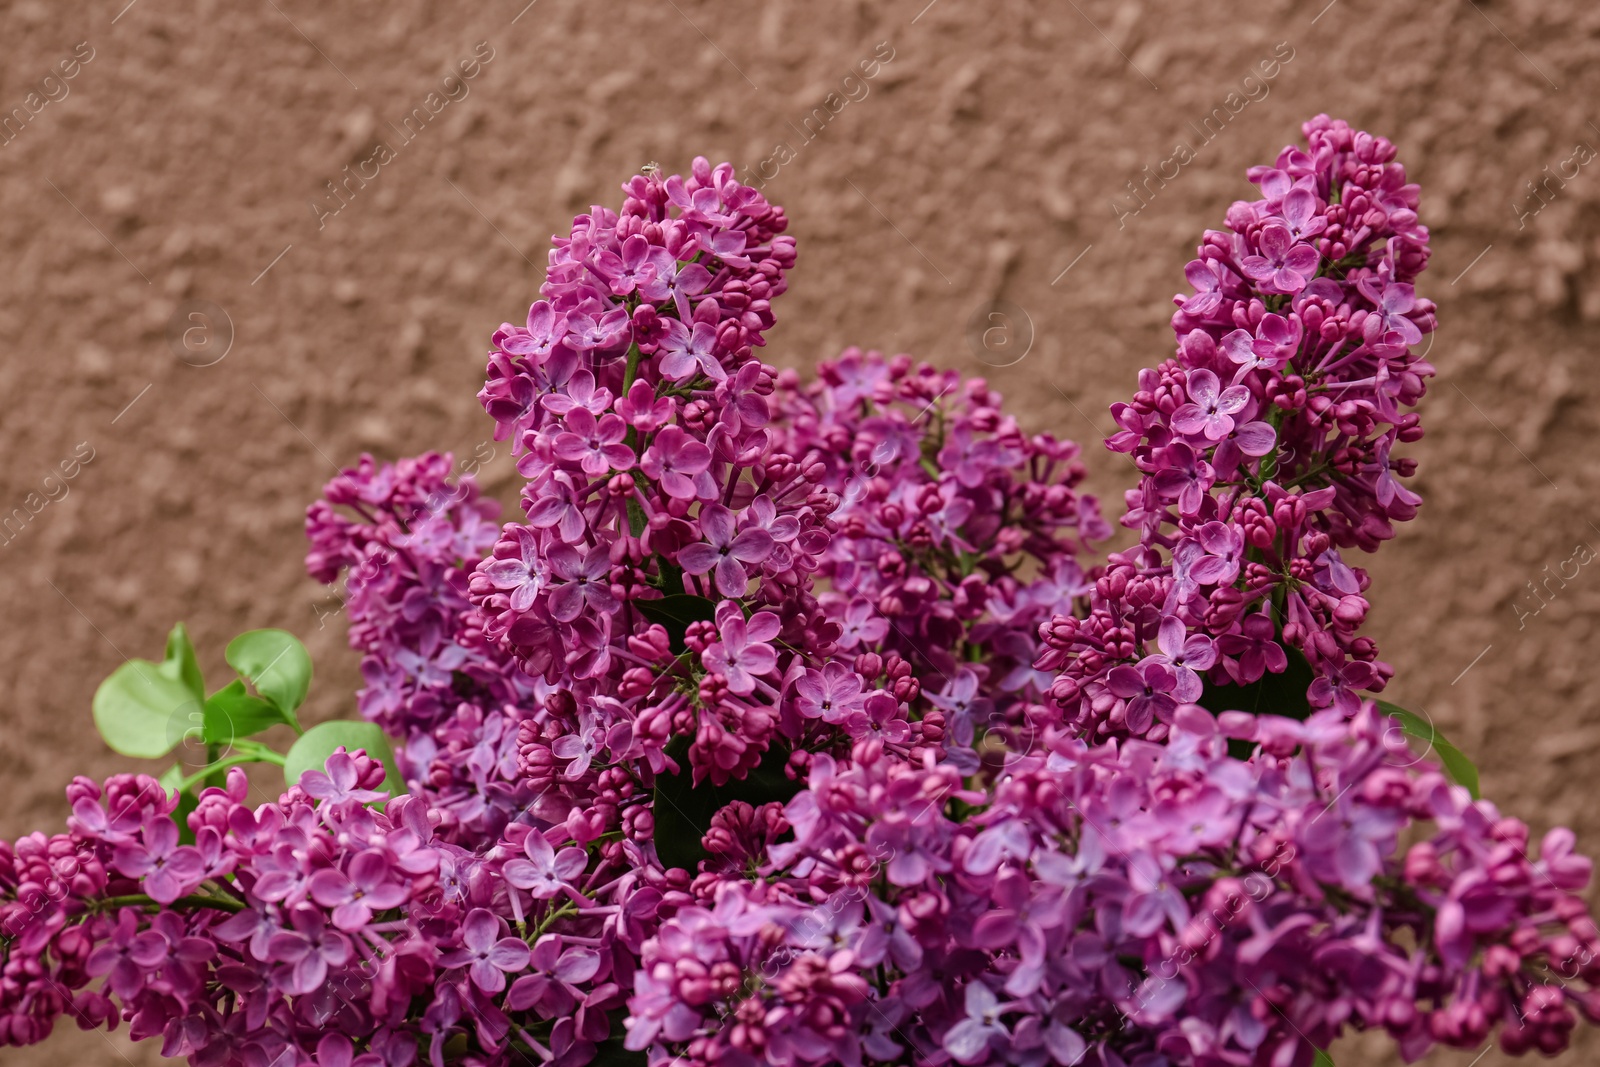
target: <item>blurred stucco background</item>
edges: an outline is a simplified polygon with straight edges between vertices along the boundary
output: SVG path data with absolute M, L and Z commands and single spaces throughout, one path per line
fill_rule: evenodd
M 1323 110 L 1395 139 L 1418 182 L 1436 254 L 1419 290 L 1440 304 L 1421 465 L 1422 515 L 1375 559 L 1373 632 L 1397 668 L 1391 698 L 1427 713 L 1482 766 L 1484 792 L 1534 825 L 1573 824 L 1590 851 L 1600 849 L 1600 663 L 1593 636 L 1600 595 L 1597 433 L 1600 378 L 1590 343 L 1600 317 L 1600 127 L 1600 9 L 1579 0 L 1163 2 L 908 0 L 880 3 L 518 0 L 325 4 L 302 0 L 22 0 L 0 11 L 0 503 L 0 515 L 26 514 L 0 534 L 0 836 L 60 827 L 68 777 L 129 768 L 95 739 L 88 709 L 95 684 L 127 656 L 157 656 L 169 625 L 186 620 L 215 676 L 226 638 L 248 627 L 283 626 L 303 636 L 318 662 L 311 718 L 350 715 L 357 675 L 336 604 L 302 573 L 302 511 L 328 477 L 366 449 L 385 459 L 438 447 L 478 458 L 493 492 L 514 499 L 513 467 L 474 399 L 491 330 L 522 315 L 540 283 L 547 237 L 649 160 L 682 171 L 695 154 L 730 160 L 788 210 L 802 252 L 766 358 L 804 368 L 854 342 L 988 374 L 1026 424 L 1081 439 L 1109 514 L 1117 514 L 1127 468 L 1098 445 L 1138 369 L 1168 354 L 1170 301 L 1192 247 L 1307 117 Z M 155 1063 L 156 1049 L 68 1029 L 40 1049 L 0 1052 L 5 1065 Z M 1382 1041 L 1356 1039 L 1337 1050 L 1340 1064 L 1389 1063 Z M 1469 1067 L 1478 1050 L 1437 1050 L 1426 1063 Z M 1591 1063 L 1600 1043 L 1587 1039 L 1558 1062 Z

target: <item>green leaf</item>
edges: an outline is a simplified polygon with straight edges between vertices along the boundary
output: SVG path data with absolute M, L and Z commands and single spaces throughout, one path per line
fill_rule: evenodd
M 209 744 L 227 745 L 240 738 L 248 737 L 273 726 L 292 721 L 276 705 L 248 693 L 243 681 L 237 679 L 207 699 L 204 706 L 203 740 Z
M 364 748 L 368 755 L 381 759 L 387 770 L 385 781 L 380 788 L 389 791 L 390 799 L 404 792 L 404 786 L 386 735 L 375 723 L 338 720 L 320 724 L 309 729 L 298 739 L 285 756 L 284 773 L 288 786 L 298 785 L 303 774 L 309 770 L 323 771 L 328 757 L 341 745 L 349 752 Z
M 1255 682 L 1242 686 L 1231 684 L 1217 684 L 1207 681 L 1198 703 L 1215 714 L 1231 710 L 1243 711 L 1255 714 L 1271 714 L 1305 720 L 1312 712 L 1306 692 L 1314 679 L 1312 669 L 1302 653 L 1292 645 L 1282 644 L 1287 658 L 1286 671 L 1276 674 L 1268 672 Z
M 167 639 L 165 659 L 161 666 L 162 672 L 175 680 L 182 682 L 198 700 L 203 701 L 205 697 L 204 684 L 194 648 L 182 622 L 174 626 Z
M 185 792 L 180 794 L 177 808 L 172 813 L 172 818 L 179 828 L 179 844 L 192 845 L 196 843 L 196 835 L 187 822 L 187 816 L 198 808 L 198 799 L 193 793 Z
M 181 764 L 175 763 L 158 779 L 159 783 L 171 794 L 179 792 L 185 776 Z
M 697 874 L 699 862 L 709 857 L 701 842 L 716 812 L 737 799 L 756 806 L 772 802 L 786 802 L 799 791 L 801 785 L 784 774 L 789 752 L 777 746 L 769 747 L 761 761 L 746 778 L 715 786 L 704 780 L 697 787 L 693 782 L 687 755 L 691 739 L 681 735 L 669 742 L 666 751 L 682 768 L 678 775 L 657 775 L 652 808 L 656 850 L 664 866 L 682 868 Z
M 1475 800 L 1479 798 L 1479 773 L 1474 763 L 1441 733 L 1429 720 L 1383 700 L 1376 700 L 1379 710 L 1395 721 L 1406 736 L 1422 740 L 1437 756 L 1451 778 L 1458 784 L 1464 785 Z
M 691 594 L 672 594 L 656 599 L 644 599 L 631 601 L 650 620 L 665 624 L 676 623 L 683 625 L 696 621 L 713 621 L 715 614 L 716 603 L 707 598 Z
M 657 599 L 642 599 L 629 602 L 646 618 L 665 627 L 670 637 L 672 650 L 680 654 L 685 648 L 684 639 L 688 624 L 697 621 L 714 621 L 716 602 L 704 597 L 682 593 L 672 593 Z
M 93 718 L 101 735 L 113 751 L 135 758 L 158 758 L 169 753 L 190 731 L 200 728 L 202 719 L 200 702 L 186 684 L 162 670 L 161 666 L 146 660 L 125 661 L 97 689 L 92 704 Z
M 1329 1054 L 1324 1050 L 1317 1048 L 1313 1067 L 1335 1067 L 1334 1062 Z
M 648 1062 L 648 1055 L 646 1051 L 634 1051 L 626 1049 L 623 1037 L 614 1034 L 598 1043 L 594 1057 L 589 1063 L 589 1067 L 644 1067 Z M 613 1028 L 620 1029 L 620 1025 Z
M 312 662 L 303 644 L 289 632 L 276 629 L 260 629 L 241 634 L 228 644 L 226 651 L 227 662 L 242 675 L 250 679 L 259 694 L 274 704 L 287 715 L 291 715 L 304 701 L 312 679 Z

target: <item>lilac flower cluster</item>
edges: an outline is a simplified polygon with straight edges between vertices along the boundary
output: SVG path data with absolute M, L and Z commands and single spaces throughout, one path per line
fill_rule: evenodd
M 770 402 L 776 371 L 752 355 L 773 322 L 770 299 L 782 293 L 795 248 L 782 211 L 701 158 L 688 179 L 639 176 L 629 182 L 620 214 L 596 206 L 551 252 L 549 276 L 524 328 L 505 325 L 497 333 L 481 400 L 520 456 L 526 523 L 508 524 L 468 586 L 484 617 L 484 633 L 560 694 L 545 723 L 523 730 L 525 772 L 541 790 L 585 800 L 591 762 L 642 761 L 650 775 L 678 765 L 664 750 L 674 734 L 693 735 L 688 757 L 697 781 L 741 778 L 762 759 L 777 728 L 782 681 L 803 651 L 826 648 L 832 633 L 810 587 L 832 499 L 817 486 L 820 471 L 773 447 Z M 650 819 L 643 813 L 629 831 L 649 838 Z
M 498 646 L 484 638 L 482 622 L 467 595 L 468 574 L 497 538 L 498 503 L 482 498 L 472 478 L 451 479 L 452 457 L 432 453 L 380 466 L 369 457 L 332 480 L 307 514 L 308 571 L 328 584 L 345 574 L 343 602 L 350 619 L 350 643 L 364 654 L 361 669 L 367 685 L 356 694 L 359 710 L 397 740 L 401 773 L 414 794 L 425 784 L 431 805 L 440 815 L 437 831 L 448 839 L 493 839 L 535 796 L 517 769 L 517 731 L 544 684 L 526 676 Z
M 930 689 L 920 725 L 942 731 L 944 755 L 970 773 L 978 764 L 971 746 L 979 728 L 1021 750 L 1054 677 L 1032 667 L 1041 650 L 1038 627 L 1058 614 L 1072 614 L 1092 587 L 1077 557 L 1090 543 L 1111 535 L 1095 497 L 1076 492 L 1085 475 L 1076 444 L 1045 433 L 1027 436 L 1001 408 L 1002 398 L 982 381 L 896 357 L 850 348 L 837 361 L 821 363 L 818 382 L 802 390 L 793 371 L 779 376 L 786 449 L 825 465 L 821 483 L 840 499 L 831 519 L 838 529 L 817 571 L 832 587 L 818 599 L 840 632 L 839 650 L 906 660 L 916 681 Z M 801 683 L 802 704 L 816 700 L 819 682 Z M 841 722 L 850 710 L 838 702 L 832 717 Z
M 1342 549 L 1373 550 L 1416 511 L 1421 499 L 1401 481 L 1415 466 L 1393 450 L 1423 436 L 1417 415 L 1402 410 L 1420 400 L 1433 367 L 1409 348 L 1435 327 L 1434 304 L 1415 295 L 1413 281 L 1428 263 L 1428 230 L 1417 221 L 1418 194 L 1388 141 L 1319 115 L 1304 126 L 1309 148 L 1286 147 L 1272 166 L 1251 168 L 1260 199 L 1236 202 L 1227 213 L 1228 231 L 1209 231 L 1185 274 L 1196 292 L 1175 298 L 1176 356 L 1140 373 L 1138 394 L 1112 408 L 1120 430 L 1107 444 L 1131 455 L 1142 474 L 1122 522 L 1141 533 L 1137 549 L 1113 555 L 1097 581 L 1093 610 L 1081 619 L 1063 615 L 1042 634 L 1050 650 L 1036 666 L 1059 671 L 1052 698 L 1090 736 L 1133 735 L 1160 739 L 1176 706 L 1199 700 L 1204 681 L 1245 687 L 1304 658 L 1311 705 L 1355 712 L 1362 691 L 1381 691 L 1393 672 L 1359 629 L 1368 611 L 1366 572 L 1344 560 Z
M 423 1022 L 408 1015 L 412 996 L 443 961 L 430 926 L 450 926 L 471 904 L 445 877 L 466 855 L 434 839 L 425 803 L 399 798 L 382 814 L 366 806 L 385 774 L 381 762 L 340 751 L 275 803 L 247 807 L 248 784 L 242 768 L 229 771 L 226 788 L 208 788 L 186 821 L 187 844 L 172 816 L 178 799 L 148 776 L 118 775 L 101 785 L 79 777 L 67 790 L 73 813 L 63 835 L 34 834 L 0 850 L 0 930 L 7 946 L 0 990 L 0 1045 L 42 1041 L 62 1013 L 89 1027 L 128 1021 L 134 1039 L 160 1038 L 164 1057 L 187 1056 L 193 1064 L 269 1063 L 336 1062 L 361 1042 L 361 1064 L 404 1065 L 413 1061 Z M 372 994 L 359 1002 L 343 995 L 358 986 Z
M 151 1036 L 200 1067 L 634 1064 L 721 1067 L 893 1064 L 1046 1067 L 1300 1067 L 1348 1028 L 1385 1029 L 1409 1059 L 1436 1043 L 1558 1052 L 1580 1016 L 1600 1022 L 1600 932 L 1578 894 L 1591 873 L 1568 831 L 1551 831 L 1530 859 L 1528 829 L 1409 753 L 1403 733 L 1364 695 L 1389 677 L 1360 627 L 1367 579 L 1340 552 L 1374 547 L 1417 507 L 1392 448 L 1421 436 L 1412 406 L 1431 370 L 1408 347 L 1435 323 L 1410 286 L 1428 256 L 1416 198 L 1388 143 L 1319 116 L 1305 127 L 1310 143 L 1251 173 L 1264 197 L 1229 210 L 1229 234 L 1208 233 L 1176 316 L 1179 355 L 1143 375 L 1110 443 L 1140 466 L 1126 519 L 1141 543 L 1090 568 L 1079 557 L 1110 535 L 1071 442 L 1023 433 L 985 382 L 852 348 L 808 386 L 756 358 L 795 255 L 782 210 L 701 159 L 685 177 L 635 176 L 618 213 L 596 206 L 555 243 L 549 276 L 523 327 L 500 327 L 480 399 L 519 459 L 524 518 L 495 529 L 496 508 L 440 454 L 344 471 L 307 515 L 312 574 L 345 584 L 352 643 L 364 656 L 360 711 L 397 739 L 407 794 L 383 804 L 381 763 L 343 750 L 275 802 L 249 808 L 238 770 L 185 816 L 154 780 L 74 781 L 69 833 L 0 845 L 0 1045 L 38 1042 L 61 1015 Z M 1308 691 L 1261 695 L 1302 669 Z
M 1477 1048 L 1500 1022 L 1508 1051 L 1562 1049 L 1578 1008 L 1591 1020 L 1600 1015 L 1600 934 L 1577 893 L 1591 872 L 1564 829 L 1546 835 L 1538 862 L 1527 858 L 1528 830 L 1415 760 L 1370 703 L 1352 721 L 1329 709 L 1306 721 L 1184 708 L 1163 745 L 1140 741 L 1091 747 L 1066 728 L 1049 729 L 1039 750 L 1011 758 L 992 784 L 982 788 L 947 764 L 898 760 L 878 742 L 859 743 L 845 762 L 818 756 L 803 794 L 739 821 L 762 829 L 738 867 L 703 874 L 694 887 L 698 904 L 678 910 L 647 945 L 631 1003 L 630 1047 L 667 1046 L 688 1062 L 848 1063 L 1305 1065 L 1347 1026 L 1388 1030 L 1409 1060 L 1437 1042 Z M 1400 831 L 1420 819 L 1438 830 L 1399 856 Z M 1260 745 L 1249 763 L 1227 756 L 1229 738 Z

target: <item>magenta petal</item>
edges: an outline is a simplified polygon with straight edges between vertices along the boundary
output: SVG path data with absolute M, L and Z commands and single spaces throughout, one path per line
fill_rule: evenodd
M 587 868 L 588 858 L 587 853 L 582 848 L 570 847 L 564 849 L 556 855 L 553 867 L 555 874 L 563 880 L 569 881 L 580 875 Z
M 1255 421 L 1236 426 L 1234 433 L 1234 441 L 1242 453 L 1254 457 L 1260 457 L 1272 452 L 1277 442 L 1277 434 L 1267 422 Z
M 1176 409 L 1171 417 L 1171 424 L 1173 429 L 1182 434 L 1191 435 L 1202 432 L 1207 427 L 1209 419 L 1199 406 L 1192 404 L 1185 404 Z
M 372 920 L 372 911 L 366 899 L 350 901 L 334 909 L 331 915 L 332 924 L 339 929 L 352 932 L 359 930 Z
M 564 584 L 554 588 L 550 595 L 549 608 L 552 617 L 561 622 L 569 622 L 577 618 L 582 611 L 584 600 L 582 588 L 575 584 Z
M 731 557 L 723 557 L 717 565 L 716 570 L 717 587 L 723 596 L 733 598 L 744 596 L 748 582 L 748 575 L 741 563 Z
M 503 1005 L 512 1012 L 524 1011 L 536 1004 L 543 996 L 549 986 L 549 980 L 541 975 L 528 975 L 520 978 L 512 984 Z
M 337 870 L 324 869 L 313 875 L 307 884 L 310 895 L 318 904 L 327 907 L 334 907 L 344 904 L 352 898 L 354 890 L 349 879 Z
M 730 554 L 741 561 L 748 563 L 757 563 L 767 558 L 772 552 L 774 545 L 773 539 L 767 531 L 755 527 L 744 531 L 734 538 L 729 547 Z
M 474 985 L 486 993 L 495 994 L 500 992 L 506 987 L 506 979 L 504 973 L 486 960 L 479 960 L 470 966 L 469 975 Z
M 488 961 L 501 971 L 515 971 L 522 970 L 528 965 L 530 954 L 528 946 L 516 938 L 508 937 L 497 942 L 489 952 Z
M 131 878 L 140 878 L 152 868 L 154 862 L 152 857 L 144 848 L 134 845 L 124 845 L 116 848 L 113 854 L 113 866 L 121 873 Z
M 720 552 L 711 545 L 700 541 L 686 546 L 679 550 L 677 560 L 680 567 L 686 572 L 693 575 L 702 575 L 716 566 L 721 556 Z

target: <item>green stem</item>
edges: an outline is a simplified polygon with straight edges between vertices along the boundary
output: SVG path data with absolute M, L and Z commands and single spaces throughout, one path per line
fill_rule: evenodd
M 626 396 L 637 375 L 638 366 L 641 359 L 641 354 L 638 345 L 635 343 L 630 345 L 626 363 L 624 377 L 619 397 Z
M 571 914 L 576 914 L 578 909 L 575 904 L 568 902 L 545 917 L 535 929 L 531 937 L 527 939 L 530 944 L 536 942 L 552 924 L 559 919 Z
M 94 907 L 98 910 L 119 908 L 127 906 L 146 907 L 169 907 L 173 908 L 188 907 L 208 907 L 235 913 L 246 909 L 244 902 L 223 898 L 195 895 L 180 897 L 169 905 L 164 905 L 143 894 L 109 897 L 94 903 Z
M 260 762 L 272 763 L 281 767 L 287 762 L 283 756 L 263 746 L 252 746 L 251 748 L 213 762 L 192 775 L 181 780 L 175 787 L 177 792 L 186 792 L 195 785 L 231 767 L 247 763 Z

